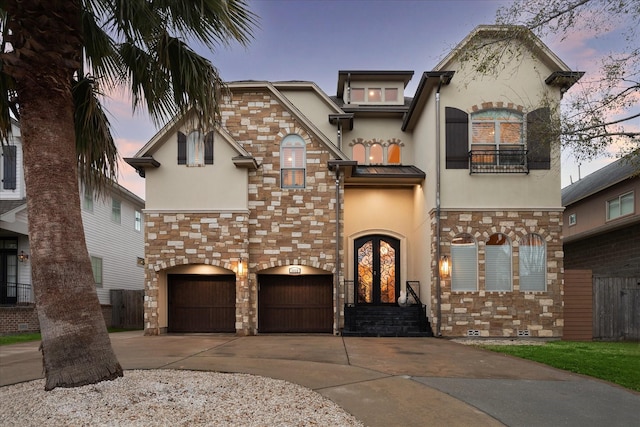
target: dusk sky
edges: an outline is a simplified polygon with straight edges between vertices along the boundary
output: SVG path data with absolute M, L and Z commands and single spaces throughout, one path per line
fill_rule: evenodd
M 413 96 L 421 74 L 434 68 L 445 55 L 478 25 L 494 23 L 496 10 L 511 1 L 482 0 L 248 0 L 251 10 L 259 16 L 260 28 L 255 31 L 253 42 L 246 48 L 236 45 L 221 47 L 214 53 L 198 50 L 212 61 L 225 81 L 250 80 L 265 80 L 272 81 L 295 80 L 313 81 L 328 95 L 336 95 L 338 71 L 348 69 L 377 70 L 411 70 L 415 73 L 405 92 L 405 96 Z M 133 117 L 130 99 L 113 93 L 106 103 L 121 157 L 132 157 L 158 130 L 142 110 Z M 576 32 L 563 41 L 551 38 L 542 40 L 571 68 L 577 71 L 596 72 L 597 58 L 608 49 L 617 32 L 595 39 L 588 34 Z M 128 164 L 121 162 L 119 183 L 144 199 L 144 182 Z M 578 179 L 577 164 L 566 152 L 562 157 L 562 187 Z M 606 158 L 583 164 L 580 171 L 582 177 L 600 168 L 615 159 Z

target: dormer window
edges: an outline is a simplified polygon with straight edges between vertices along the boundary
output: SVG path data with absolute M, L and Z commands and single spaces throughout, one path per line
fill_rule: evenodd
M 388 102 L 394 102 L 398 101 L 398 89 L 396 88 L 385 88 L 385 101 Z
M 365 102 L 365 89 L 363 88 L 352 88 L 351 91 L 351 103 L 360 103 Z
M 365 104 L 369 103 L 374 104 L 397 104 L 399 101 L 399 89 L 395 87 L 384 87 L 377 86 L 373 87 L 352 87 L 350 90 L 350 99 L 349 103 L 354 104 Z
M 368 102 L 382 102 L 382 89 L 380 88 L 370 88 L 368 91 Z

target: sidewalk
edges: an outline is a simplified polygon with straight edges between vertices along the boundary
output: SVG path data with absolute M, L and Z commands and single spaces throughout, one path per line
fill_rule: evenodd
M 640 395 L 607 383 L 568 373 L 539 364 L 435 338 L 374 338 L 338 337 L 327 335 L 264 335 L 249 337 L 226 335 L 167 335 L 145 338 L 140 331 L 110 334 L 114 349 L 124 369 L 185 369 L 245 373 L 286 380 L 312 389 L 337 403 L 368 426 L 497 426 L 501 425 L 516 426 L 637 426 Z M 37 342 L 0 347 L 0 386 L 42 377 L 42 363 Z

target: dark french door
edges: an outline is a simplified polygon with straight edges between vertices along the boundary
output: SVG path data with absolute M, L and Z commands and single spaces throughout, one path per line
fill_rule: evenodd
M 400 293 L 400 241 L 392 237 L 381 235 L 368 235 L 356 240 L 354 246 L 356 300 L 358 304 L 395 304 Z

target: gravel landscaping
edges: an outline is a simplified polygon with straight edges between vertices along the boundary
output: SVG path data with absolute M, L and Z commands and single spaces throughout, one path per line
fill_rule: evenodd
M 57 388 L 48 392 L 44 392 L 44 380 L 32 381 L 0 388 L 0 426 L 202 426 L 206 425 L 225 426 L 362 426 L 364 425 L 330 400 L 307 388 L 280 380 L 244 374 L 227 374 L 210 372 L 161 370 L 125 371 L 124 378 L 76 388 Z

